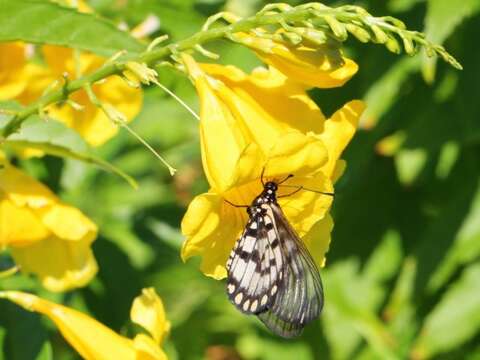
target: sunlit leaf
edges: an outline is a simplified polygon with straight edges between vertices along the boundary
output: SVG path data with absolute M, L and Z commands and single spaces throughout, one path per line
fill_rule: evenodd
M 441 44 L 455 29 L 464 19 L 474 15 L 476 12 L 480 11 L 480 2 L 477 0 L 464 0 L 460 1 L 440 0 L 429 0 L 427 14 L 425 20 L 425 33 L 428 38 L 435 43 Z M 424 61 L 422 66 L 422 70 L 424 77 L 428 82 L 432 82 L 435 76 L 436 58 L 430 58 L 424 57 Z
M 478 263 L 466 268 L 459 279 L 448 290 L 426 319 L 413 350 L 413 354 L 418 358 L 430 358 L 439 353 L 450 350 L 462 344 L 480 330 L 480 301 L 478 301 L 478 295 L 480 292 L 480 264 Z
M 138 188 L 138 185 L 134 179 L 124 172 L 107 161 L 92 155 L 86 153 L 82 153 L 57 145 L 46 142 L 37 142 L 17 140 L 10 140 L 5 142 L 6 145 L 16 149 L 31 149 L 38 150 L 47 154 L 55 156 L 74 159 L 98 166 L 107 171 L 109 171 L 119 176 L 129 183 L 134 189 Z
M 75 9 L 64 7 L 50 1 L 32 0 L 1 0 L 0 5 L 0 41 L 15 41 L 20 40 L 33 43 L 58 45 L 86 50 L 105 56 L 110 56 L 119 51 L 124 50 L 132 52 L 141 52 L 144 46 L 126 32 L 120 30 L 112 23 L 93 14 L 79 13 Z

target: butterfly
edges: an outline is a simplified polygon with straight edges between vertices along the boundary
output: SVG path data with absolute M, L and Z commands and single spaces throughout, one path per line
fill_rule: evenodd
M 324 304 L 324 294 L 320 275 L 315 262 L 300 238 L 289 223 L 277 201 L 277 188 L 292 175 L 280 182 L 270 181 L 264 183 L 262 175 L 263 192 L 255 198 L 250 206 L 229 204 L 240 207 L 246 207 L 249 219 L 242 234 L 233 247 L 227 262 L 227 293 L 230 301 L 243 313 L 256 315 L 273 333 L 286 338 L 291 338 L 300 335 L 304 327 L 319 316 Z M 288 196 L 304 188 L 299 186 L 296 191 L 284 196 Z M 330 193 L 318 192 L 327 195 L 334 195 Z

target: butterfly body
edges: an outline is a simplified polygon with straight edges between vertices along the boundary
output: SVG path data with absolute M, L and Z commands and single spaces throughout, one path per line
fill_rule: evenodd
M 314 261 L 299 237 L 286 219 L 277 201 L 277 183 L 270 181 L 265 184 L 263 192 L 257 196 L 247 210 L 249 217 L 245 229 L 233 248 L 227 263 L 228 278 L 227 283 L 227 293 L 231 302 L 243 313 L 257 315 L 264 324 L 275 333 L 284 337 L 293 337 L 299 335 L 307 323 L 318 317 L 323 306 L 323 291 L 319 273 Z

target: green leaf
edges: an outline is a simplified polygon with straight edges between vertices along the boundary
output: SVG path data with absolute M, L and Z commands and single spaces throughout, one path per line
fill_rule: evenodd
M 480 301 L 477 300 L 480 293 L 480 263 L 476 263 L 466 268 L 457 282 L 453 284 L 433 310 L 427 317 L 413 350 L 413 355 L 417 358 L 429 358 L 441 353 L 454 349 L 468 340 L 480 330 Z
M 63 123 L 47 117 L 47 121 L 41 119 L 37 114 L 28 118 L 22 126 L 21 131 L 10 136 L 8 140 L 25 141 L 40 143 L 43 142 L 65 147 L 75 151 L 86 151 L 88 146 L 81 136 L 74 130 L 68 127 Z
M 396 230 L 388 230 L 384 236 L 383 240 L 377 247 L 374 252 L 370 257 L 365 267 L 364 275 L 372 281 L 377 282 L 389 281 L 397 272 L 402 260 L 401 236 Z
M 136 22 L 139 22 L 152 13 L 159 18 L 160 24 L 160 32 L 169 34 L 172 40 L 177 40 L 191 35 L 199 30 L 206 19 L 197 10 L 196 5 L 197 1 L 193 0 L 165 0 L 159 1 L 141 0 L 129 1 L 126 7 L 127 16 L 131 18 Z
M 416 149 L 402 149 L 396 154 L 395 159 L 395 164 L 399 180 L 405 185 L 410 185 L 415 182 L 415 181 L 420 174 L 424 168 L 427 162 L 428 158 L 428 154 L 426 150 L 422 148 Z
M 387 5 L 389 11 L 396 12 L 402 12 L 410 10 L 411 8 L 420 2 L 424 1 L 422 0 L 390 0 Z
M 48 341 L 48 334 L 46 330 L 42 325 L 40 318 L 37 314 L 31 313 L 19 308 L 19 307 L 3 300 L 0 304 L 0 325 L 5 327 L 7 331 L 4 340 L 5 359 L 14 360 L 48 360 L 52 359 L 52 354 L 51 347 Z
M 367 105 L 365 112 L 362 116 L 362 125 L 365 127 L 370 127 L 375 126 L 380 119 L 385 115 L 396 102 L 398 99 L 402 86 L 407 80 L 411 74 L 417 71 L 419 63 L 418 58 L 407 58 L 399 61 L 394 65 L 378 80 L 370 87 L 365 97 Z
M 134 189 L 138 189 L 138 184 L 134 179 L 124 172 L 110 163 L 102 159 L 92 155 L 71 150 L 65 147 L 46 142 L 37 142 L 17 140 L 7 140 L 4 144 L 16 149 L 35 149 L 50 155 L 75 159 L 87 163 L 96 165 L 105 170 L 113 173 L 119 176 L 129 183 Z
M 425 20 L 425 36 L 433 43 L 442 44 L 445 40 L 465 18 L 472 16 L 480 10 L 480 2 L 477 0 L 464 0 L 460 1 L 442 0 L 429 0 L 427 14 Z M 435 76 L 436 64 L 436 57 L 428 58 L 424 56 L 424 60 L 422 68 L 423 75 L 427 82 L 432 82 Z
M 428 289 L 431 293 L 437 290 L 446 283 L 458 268 L 459 266 L 464 265 L 480 257 L 480 187 L 479 187 L 473 200 L 470 211 L 465 218 L 461 227 L 455 239 L 455 241 L 451 249 L 447 254 L 446 258 L 432 276 L 429 281 L 428 285 Z
M 328 269 L 324 274 L 324 282 L 326 291 L 326 303 L 330 305 L 324 308 L 323 323 L 326 337 L 331 348 L 332 358 L 337 359 L 351 359 L 353 353 L 360 343 L 362 336 L 375 353 L 377 358 L 388 359 L 396 359 L 395 353 L 391 346 L 393 341 L 382 322 L 375 313 L 386 292 L 377 284 L 364 275 L 359 275 L 358 262 L 350 260 L 338 263 Z
M 126 32 L 118 29 L 113 23 L 92 14 L 80 13 L 74 9 L 61 6 L 53 2 L 40 0 L 0 0 L 0 41 L 15 41 L 19 40 L 32 43 L 57 45 L 89 51 L 105 56 L 110 56 L 122 50 L 126 50 L 130 52 L 140 52 L 145 49 L 142 44 Z
M 412 342 L 417 334 L 419 325 L 416 316 L 416 309 L 413 300 L 416 270 L 416 260 L 412 257 L 407 257 L 404 262 L 403 266 L 389 300 L 383 312 L 382 316 L 387 324 L 389 329 L 395 340 L 397 354 L 402 358 L 408 358 Z
M 266 360 L 285 360 L 296 359 L 313 360 L 314 358 L 311 350 L 305 343 L 299 342 L 293 344 L 289 344 L 283 341 L 277 341 L 266 338 L 262 338 L 257 336 L 245 335 L 238 340 L 237 347 L 243 357 L 250 359 L 260 358 Z

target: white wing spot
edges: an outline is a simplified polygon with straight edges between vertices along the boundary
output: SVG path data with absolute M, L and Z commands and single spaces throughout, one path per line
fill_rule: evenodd
M 274 295 L 277 291 L 277 285 L 274 285 L 271 290 L 271 295 Z
M 257 229 L 257 224 L 254 220 L 250 225 L 250 228 L 253 229 Z
M 246 311 L 248 310 L 250 303 L 251 302 L 247 299 L 243 304 L 243 310 Z
M 256 300 L 252 302 L 250 309 L 251 312 L 255 312 L 257 310 L 258 304 L 258 300 Z
M 234 300 L 237 305 L 239 305 L 241 303 L 243 296 L 243 294 L 242 293 L 238 293 L 235 298 Z
M 228 284 L 227 288 L 229 293 L 229 294 L 233 294 L 235 290 L 235 285 L 233 284 Z
M 266 294 L 262 297 L 261 302 L 261 304 L 262 306 L 266 304 L 268 300 L 268 296 Z

